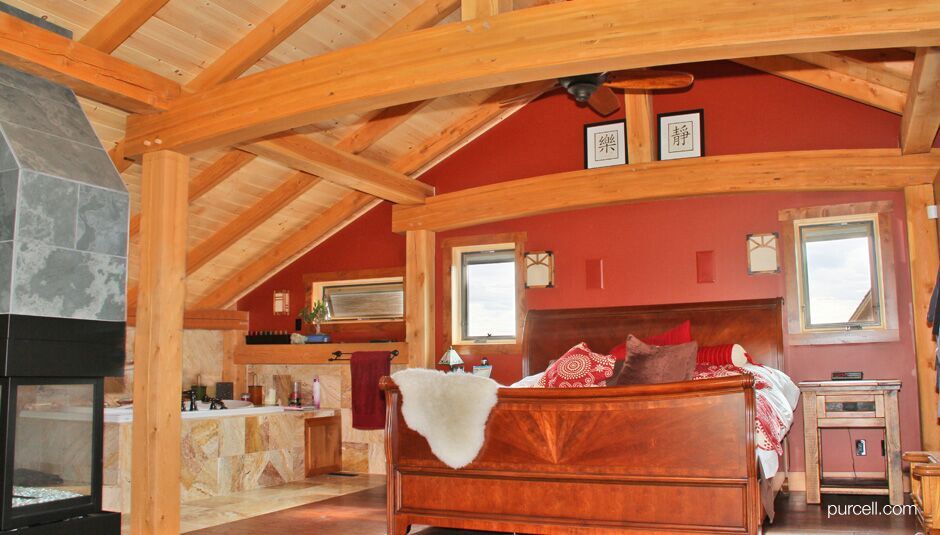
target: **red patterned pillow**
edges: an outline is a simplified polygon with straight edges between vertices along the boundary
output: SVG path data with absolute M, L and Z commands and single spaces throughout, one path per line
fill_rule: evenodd
M 549 366 L 539 383 L 540 387 L 574 388 L 581 387 L 602 386 L 606 385 L 606 379 L 612 376 L 615 362 L 613 357 L 592 352 L 588 346 L 582 342 L 571 349 Z
M 670 330 L 663 333 L 640 339 L 643 342 L 649 345 L 661 346 L 666 345 L 678 345 L 688 343 L 692 341 L 691 332 L 691 324 L 689 320 L 686 321 Z M 610 350 L 609 354 L 617 360 L 622 360 L 626 358 L 627 351 L 625 342 L 616 346 Z
M 748 363 L 754 364 L 753 360 L 743 347 L 737 344 L 724 344 L 724 345 L 705 347 L 699 347 L 697 357 L 697 363 L 702 364 L 727 365 L 741 366 Z

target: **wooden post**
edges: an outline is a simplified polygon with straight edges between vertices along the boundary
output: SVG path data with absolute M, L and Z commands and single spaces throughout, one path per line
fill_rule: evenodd
M 406 302 L 405 311 L 406 340 L 410 354 L 409 363 L 411 367 L 433 368 L 435 364 L 434 329 L 435 250 L 435 232 L 420 230 L 406 232 L 406 264 L 405 287 Z
M 246 374 L 246 365 L 235 364 L 235 358 L 236 348 L 240 345 L 244 343 L 244 336 L 246 333 L 242 331 L 228 330 L 223 332 L 223 354 L 222 377 L 222 381 L 229 381 L 233 383 L 233 399 L 238 399 L 241 394 L 247 392 Z
M 654 131 L 654 117 L 652 111 L 652 96 L 648 91 L 634 91 L 626 90 L 625 95 L 626 135 L 628 164 L 641 163 L 656 161 L 656 146 L 657 140 Z
M 134 399 L 132 433 L 132 495 L 131 532 L 135 535 L 149 535 L 163 533 L 180 533 L 180 437 L 181 423 L 180 404 L 187 226 L 189 158 L 166 150 L 144 155 L 141 197 L 141 232 L 139 288 L 135 357 Z
M 936 223 L 927 218 L 927 207 L 934 204 L 933 184 L 925 184 L 905 187 L 905 198 L 912 291 L 914 332 L 920 409 L 922 450 L 940 450 L 940 427 L 938 423 L 938 396 L 936 389 L 935 343 L 926 317 L 940 262 L 940 248 Z

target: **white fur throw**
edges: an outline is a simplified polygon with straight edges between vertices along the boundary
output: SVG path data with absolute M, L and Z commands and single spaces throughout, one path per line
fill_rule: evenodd
M 470 374 L 446 374 L 440 371 L 425 369 L 406 369 L 391 376 L 402 392 L 402 413 L 407 426 L 427 439 L 431 450 L 438 459 L 452 468 L 459 469 L 471 463 L 478 454 L 484 442 L 486 422 L 490 412 L 497 402 L 497 391 L 500 385 L 491 379 Z

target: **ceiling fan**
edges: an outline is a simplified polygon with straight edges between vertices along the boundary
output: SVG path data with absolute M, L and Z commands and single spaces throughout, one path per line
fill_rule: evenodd
M 620 101 L 611 89 L 636 90 L 679 89 L 691 86 L 695 77 L 689 73 L 674 71 L 665 71 L 649 69 L 633 69 L 621 71 L 589 74 L 560 78 L 557 82 L 579 103 L 586 104 L 602 116 L 607 116 L 620 109 Z M 532 95 L 524 95 L 513 98 L 506 104 L 532 97 Z

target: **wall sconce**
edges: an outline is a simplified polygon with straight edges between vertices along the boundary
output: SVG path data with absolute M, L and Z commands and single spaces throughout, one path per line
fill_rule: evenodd
M 524 256 L 526 272 L 526 288 L 553 288 L 554 256 L 551 251 L 537 251 L 533 252 L 526 252 Z
M 748 234 L 746 239 L 748 256 L 748 275 L 778 273 L 780 272 L 778 257 L 778 241 L 779 235 L 776 233 L 765 233 L 761 234 Z
M 290 294 L 288 290 L 275 290 L 273 296 L 273 315 L 278 316 L 290 315 Z

